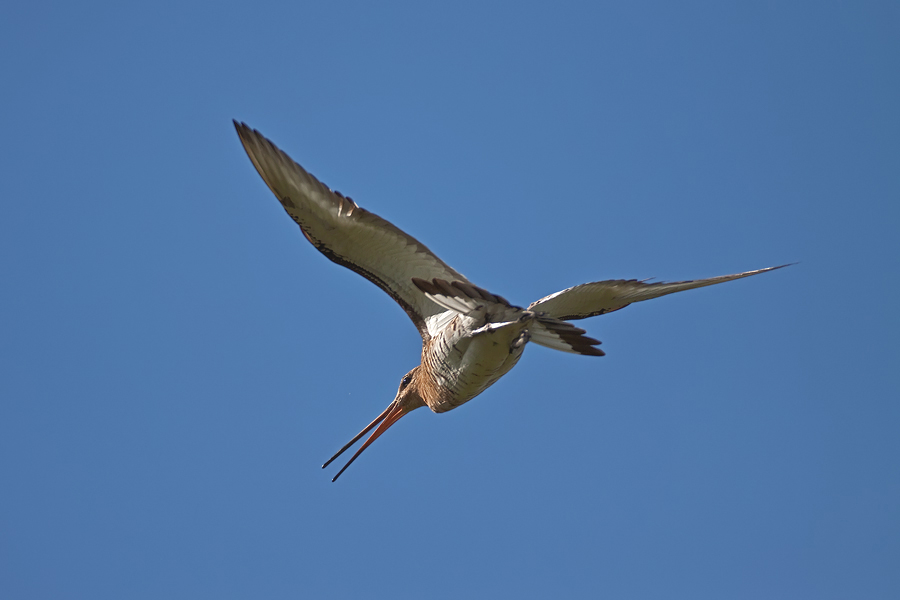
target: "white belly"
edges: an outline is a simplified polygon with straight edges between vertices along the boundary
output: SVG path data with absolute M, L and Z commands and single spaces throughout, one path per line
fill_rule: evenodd
M 447 392 L 431 409 L 435 412 L 444 412 L 460 405 L 477 396 L 510 370 L 520 359 L 526 340 L 517 343 L 530 322 L 516 322 L 497 324 L 473 332 L 459 323 L 460 327 L 448 327 L 423 358 L 429 364 L 434 382 Z

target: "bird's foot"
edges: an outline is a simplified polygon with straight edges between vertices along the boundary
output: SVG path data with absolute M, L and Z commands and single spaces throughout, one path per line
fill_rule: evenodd
M 516 339 L 511 342 L 510 347 L 510 351 L 511 353 L 525 346 L 531 338 L 531 333 L 527 330 L 523 330 Z

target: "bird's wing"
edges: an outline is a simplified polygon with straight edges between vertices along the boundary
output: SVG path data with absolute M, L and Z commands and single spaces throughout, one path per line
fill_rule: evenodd
M 707 286 L 734 280 L 782 268 L 788 265 L 774 267 L 740 273 L 690 281 L 649 283 L 636 280 L 611 280 L 588 283 L 572 287 L 545 297 L 531 304 L 528 308 L 535 311 L 542 311 L 555 318 L 563 320 L 573 320 L 586 318 L 618 310 L 634 302 L 647 300 L 673 293 Z
M 382 218 L 360 207 L 349 198 L 329 189 L 257 131 L 235 121 L 235 126 L 246 152 L 261 176 L 309 241 L 329 259 L 356 272 L 373 282 L 392 297 L 410 317 L 424 339 L 429 339 L 428 320 L 445 310 L 431 301 L 412 282 L 413 277 L 427 279 L 468 280 L 437 257 L 423 244 Z

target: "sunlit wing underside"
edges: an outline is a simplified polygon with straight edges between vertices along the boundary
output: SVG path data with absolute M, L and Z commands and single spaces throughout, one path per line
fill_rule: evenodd
M 257 131 L 235 121 L 235 126 L 246 151 L 262 178 L 309 241 L 329 259 L 358 273 L 373 282 L 390 295 L 407 313 L 425 340 L 430 337 L 425 319 L 443 312 L 443 308 L 428 299 L 412 282 L 413 277 L 429 280 L 436 278 L 452 281 L 468 281 L 465 277 L 445 264 L 423 244 L 382 218 L 360 207 L 349 198 L 329 189 Z
M 563 320 L 573 320 L 586 318 L 618 310 L 632 303 L 651 299 L 677 292 L 698 288 L 734 280 L 782 268 L 789 265 L 783 265 L 741 273 L 690 281 L 649 283 L 636 280 L 611 280 L 595 282 L 578 285 L 545 297 L 531 304 L 528 308 L 537 311 L 542 311 L 555 318 Z

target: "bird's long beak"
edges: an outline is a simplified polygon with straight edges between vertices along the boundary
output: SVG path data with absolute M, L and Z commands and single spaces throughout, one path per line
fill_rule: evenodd
M 353 456 L 335 476 L 332 480 L 332 482 L 336 481 L 340 476 L 372 442 L 382 434 L 402 417 L 415 407 L 404 406 L 395 399 L 381 414 L 353 438 L 322 466 L 323 469 L 331 463 L 354 444 L 374 427 L 380 423 L 378 427 Z

